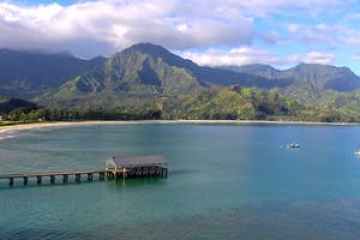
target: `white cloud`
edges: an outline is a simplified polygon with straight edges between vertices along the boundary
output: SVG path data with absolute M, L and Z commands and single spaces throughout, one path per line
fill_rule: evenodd
M 253 31 L 253 24 L 252 19 L 238 14 L 235 19 L 229 20 L 225 17 L 214 17 L 204 9 L 204 15 L 192 16 L 182 11 L 179 1 L 173 0 L 153 0 L 149 1 L 143 0 L 130 1 L 124 0 L 104 1 L 89 1 L 81 2 L 68 6 L 62 6 L 56 3 L 45 5 L 23 6 L 7 3 L 0 3 L 0 48 L 9 47 L 14 48 L 18 47 L 25 48 L 46 48 L 71 50 L 80 55 L 91 55 L 111 52 L 138 42 L 153 42 L 174 49 L 182 49 L 199 46 L 248 44 L 252 41 Z
M 333 64 L 335 61 L 336 57 L 334 54 L 330 53 L 319 52 L 315 51 L 311 51 L 303 55 L 294 55 L 289 57 L 289 60 L 295 62 L 300 62 L 318 64 L 326 64 L 324 65 Z
M 338 46 L 345 45 L 360 46 L 360 30 L 350 27 L 344 25 L 334 24 L 336 25 L 323 24 L 309 25 L 293 24 L 289 24 L 287 29 L 289 34 L 290 39 L 299 41 L 306 44 L 311 44 L 324 45 L 332 47 L 336 47 Z
M 279 67 L 286 67 L 297 64 L 302 63 L 327 64 L 331 64 L 335 62 L 335 55 L 331 53 L 327 53 L 314 51 L 302 54 L 293 54 L 286 56 L 282 57 L 265 50 L 261 49 L 252 48 L 246 47 L 241 48 L 237 48 L 224 51 L 213 49 L 208 50 L 204 52 L 196 52 L 186 51 L 181 53 L 182 56 L 195 62 L 200 65 L 215 66 L 238 66 L 257 63 L 273 65 Z
M 204 52 L 196 52 L 186 51 L 180 54 L 184 57 L 191 60 L 201 65 L 216 66 L 236 66 L 250 64 L 255 63 L 278 64 L 280 60 L 277 56 L 270 53 L 264 50 L 247 47 L 243 47 L 241 48 L 235 48 L 228 51 L 224 51 L 213 49 L 208 50 Z
M 286 13 L 290 11 L 316 12 L 323 11 L 331 7 L 338 8 L 353 0 L 253 0 L 249 1 L 237 0 L 190 0 L 186 1 L 176 0 L 83 0 L 67 6 L 63 6 L 56 3 L 37 5 L 21 5 L 9 2 L 0 1 L 0 48 L 42 48 L 55 50 L 68 50 L 85 57 L 101 54 L 108 54 L 138 42 L 152 42 L 176 50 L 182 50 L 190 48 L 229 47 L 248 46 L 253 43 L 254 38 L 259 38 L 266 42 L 274 43 L 279 37 L 275 31 L 264 32 L 260 34 L 256 33 L 254 19 L 268 17 L 273 14 L 278 14 L 282 11 Z
M 217 6 L 221 6 L 216 8 L 219 13 L 224 13 L 228 15 L 236 15 L 239 11 L 244 12 L 250 15 L 264 16 L 275 13 L 278 13 L 285 10 L 298 11 L 304 11 L 308 14 L 311 13 L 315 13 L 324 12 L 325 8 L 330 8 L 337 9 L 346 6 L 351 3 L 351 0 L 304 0 L 300 1 L 296 0 L 252 0 L 248 1 L 238 0 L 225 0 L 221 1 L 213 1 Z
M 352 59 L 356 61 L 360 61 L 360 53 L 357 53 L 353 55 Z

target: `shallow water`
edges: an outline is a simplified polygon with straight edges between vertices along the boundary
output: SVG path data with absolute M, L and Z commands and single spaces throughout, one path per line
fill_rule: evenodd
M 360 160 L 353 155 L 354 150 L 360 146 L 360 127 L 306 126 L 238 125 L 194 125 L 182 124 L 176 125 L 155 124 L 147 125 L 90 126 L 34 130 L 21 133 L 15 138 L 0 140 L 0 173 L 63 170 L 90 170 L 104 167 L 104 161 L 117 153 L 140 154 L 163 154 L 169 159 L 169 179 L 143 179 L 114 182 L 98 182 L 66 185 L 22 187 L 20 180 L 13 189 L 7 188 L 7 182 L 0 183 L 0 239 L 292 239 L 357 239 L 360 234 Z M 284 146 L 290 142 L 297 142 L 302 146 L 302 150 L 289 150 Z

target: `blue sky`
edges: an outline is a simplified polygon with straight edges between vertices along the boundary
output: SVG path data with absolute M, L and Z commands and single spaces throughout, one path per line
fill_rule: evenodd
M 0 0 L 0 48 L 31 49 L 42 49 L 50 51 L 67 51 L 84 58 L 89 58 L 99 55 L 109 55 L 139 42 L 150 42 L 164 46 L 176 53 L 203 65 L 239 65 L 255 63 L 265 63 L 280 68 L 287 68 L 302 62 L 347 66 L 360 75 L 360 2 L 356 0 L 246 0 L 137 0 L 84 0 L 80 1 L 64 0 L 53 1 L 47 0 Z

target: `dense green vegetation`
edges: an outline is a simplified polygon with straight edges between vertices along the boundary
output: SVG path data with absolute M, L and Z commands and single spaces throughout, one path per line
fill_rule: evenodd
M 214 89 L 210 91 L 205 91 L 195 96 L 191 95 L 184 96 L 174 99 L 169 99 L 165 102 L 163 107 L 164 111 L 164 117 L 171 119 L 213 119 L 236 120 L 248 120 L 257 119 L 257 120 L 289 118 L 296 116 L 297 112 L 301 110 L 302 106 L 293 101 L 281 96 L 277 91 L 261 91 L 250 88 L 236 88 L 232 89 L 226 88 Z
M 108 58 L 98 58 L 91 60 L 81 60 L 67 54 L 50 54 L 5 50 L 0 50 L 0 95 L 9 96 L 0 100 L 0 116 L 11 121 L 107 120 L 174 119 L 223 119 L 268 120 L 337 121 L 360 122 L 360 78 L 347 68 L 313 64 L 302 64 L 286 70 L 278 70 L 270 66 L 257 64 L 238 67 L 229 67 L 217 68 L 203 67 L 180 57 L 159 46 L 151 44 L 137 44 Z M 27 100 L 12 99 L 19 96 Z
M 331 104 L 329 99 L 323 101 L 327 103 L 316 105 L 303 105 L 292 99 L 282 96 L 278 90 L 264 91 L 252 88 L 243 88 L 236 87 L 232 88 L 216 88 L 187 95 L 181 95 L 174 97 L 160 97 L 149 99 L 146 103 L 140 104 L 131 104 L 127 103 L 114 108 L 95 107 L 81 108 L 67 108 L 23 107 L 17 108 L 3 115 L 4 120 L 25 122 L 42 121 L 64 121 L 87 120 L 160 120 L 158 119 L 170 120 L 189 119 L 200 120 L 204 119 L 209 120 L 284 120 L 298 121 L 349 122 L 360 121 L 359 107 L 358 103 L 360 98 L 356 96 L 350 99 L 346 94 L 331 98 L 333 101 L 338 102 L 338 105 Z

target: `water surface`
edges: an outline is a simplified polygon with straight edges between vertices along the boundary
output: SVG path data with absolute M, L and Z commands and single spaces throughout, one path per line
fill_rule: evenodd
M 354 150 L 360 146 L 360 127 L 244 125 L 224 125 L 154 124 L 150 125 L 138 125 L 90 126 L 34 130 L 22 133 L 15 138 L 0 140 L 0 173 L 42 171 L 103 169 L 105 160 L 116 154 L 163 154 L 168 158 L 170 172 L 168 179 L 143 179 L 115 182 L 102 182 L 49 186 L 36 186 L 22 187 L 18 181 L 15 188 L 9 189 L 6 182 L 0 183 L 0 239 L 218 239 L 357 239 L 360 234 L 360 160 L 353 155 Z M 302 146 L 302 150 L 289 150 L 284 146 L 290 142 L 297 142 Z

